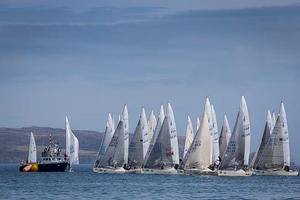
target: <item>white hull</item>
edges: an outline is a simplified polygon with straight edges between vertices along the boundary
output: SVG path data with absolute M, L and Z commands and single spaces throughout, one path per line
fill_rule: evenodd
M 127 173 L 137 174 L 141 174 L 142 172 L 142 168 L 137 168 L 139 169 L 133 169 L 127 170 Z
M 179 174 L 176 169 L 172 168 L 166 169 L 151 169 L 145 168 L 143 169 L 142 170 L 142 174 L 163 174 L 161 175 L 166 174 Z
M 253 170 L 253 175 L 262 176 L 298 176 L 299 174 L 299 172 L 297 171 L 292 171 L 276 170 Z
M 123 173 L 127 173 L 130 171 L 123 169 L 125 168 L 121 167 L 119 168 L 93 168 L 93 171 L 96 173 L 101 173 L 116 174 Z
M 209 169 L 185 169 L 184 172 L 185 175 L 212 175 L 217 176 L 218 174 L 218 172 L 217 171 L 213 171 Z
M 252 172 L 250 171 L 245 171 L 241 169 L 239 170 L 218 170 L 218 176 L 242 176 L 240 177 L 245 176 L 252 176 Z

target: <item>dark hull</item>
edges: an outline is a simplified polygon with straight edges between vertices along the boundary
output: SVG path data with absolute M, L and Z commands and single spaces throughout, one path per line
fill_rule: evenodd
M 66 171 L 67 167 L 68 169 L 68 163 L 66 162 L 62 162 L 64 163 L 56 163 L 40 164 L 38 166 L 38 171 L 41 172 L 62 172 Z
M 37 168 L 34 168 L 27 170 L 26 167 L 28 168 L 28 165 L 31 165 L 29 164 L 25 164 L 21 166 L 20 166 L 19 170 L 22 172 L 62 172 L 66 171 L 69 167 L 69 163 L 67 162 L 62 162 L 58 163 L 53 163 L 41 164 L 37 164 Z

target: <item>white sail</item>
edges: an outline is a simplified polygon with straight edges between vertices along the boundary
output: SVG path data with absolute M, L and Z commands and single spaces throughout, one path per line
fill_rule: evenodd
M 239 111 L 233 131 L 228 145 L 225 153 L 222 159 L 220 169 L 240 169 L 248 166 L 249 162 L 250 146 L 250 123 L 248 111 L 246 103 L 244 96 L 242 96 Z
M 111 125 L 112 132 L 112 136 L 115 130 L 115 123 L 114 116 L 112 116 L 112 127 Z
M 288 127 L 286 114 L 283 102 L 281 102 L 280 108 L 279 115 L 282 119 L 282 125 L 283 133 L 282 138 L 283 146 L 284 164 L 286 166 L 290 166 L 290 149 L 289 142 Z
M 143 160 L 146 155 L 148 149 L 151 141 L 149 134 L 149 130 L 148 123 L 146 115 L 145 110 L 146 109 L 142 108 L 141 114 L 140 116 L 142 136 L 143 145 L 142 148 L 143 146 L 142 152 Z
M 184 160 L 184 158 L 190 147 L 190 146 L 192 143 L 194 136 L 192 124 L 190 117 L 188 115 L 188 119 L 186 131 L 185 143 L 184 147 L 183 158 Z
M 37 161 L 37 152 L 35 140 L 33 133 L 31 131 L 30 138 L 29 150 L 28 157 L 28 163 L 36 163 Z
M 276 121 L 276 115 L 274 111 L 272 114 L 272 115 L 273 128 L 274 128 Z M 272 132 L 271 131 L 271 133 L 272 133 Z
M 211 139 L 211 143 L 213 143 L 213 133 L 212 120 L 211 105 L 210 101 L 208 97 L 206 97 L 204 112 L 207 114 L 208 123 L 210 134 Z M 212 163 L 211 164 L 215 163 L 214 162 L 213 157 L 213 145 L 210 145 L 211 150 L 209 151 L 211 154 L 211 159 Z
M 71 167 L 73 165 L 79 164 L 79 142 L 77 138 L 74 134 L 71 129 L 70 124 L 67 117 L 66 118 L 66 155 L 68 156 Z
M 225 116 L 224 114 L 224 119 L 219 139 L 219 143 L 220 157 L 222 158 L 225 152 L 231 136 L 231 132 L 227 118 L 226 114 Z
M 105 152 L 106 152 L 107 148 L 109 145 L 114 133 L 114 123 L 110 113 L 109 113 L 106 125 L 105 133 L 104 134 L 104 139 L 103 137 L 102 142 L 96 159 L 95 166 L 96 167 L 97 167 L 100 161 L 100 157 L 104 156 Z
M 219 140 L 218 129 L 216 115 L 215 110 L 213 104 L 211 104 L 212 123 L 212 131 L 213 147 L 213 155 L 212 153 L 213 157 L 212 159 L 215 163 L 215 161 L 219 160 Z
M 129 128 L 128 111 L 127 106 L 125 103 L 124 108 L 122 114 L 121 121 L 123 121 L 124 127 L 124 161 L 126 165 L 128 162 L 128 157 L 129 141 Z
M 208 168 L 211 164 L 212 160 L 211 159 L 211 149 L 212 144 L 211 141 L 211 137 L 209 129 L 208 117 L 206 112 L 204 112 L 200 126 L 188 151 L 182 163 L 181 167 L 184 169 L 199 169 L 204 170 Z
M 198 131 L 198 130 L 200 126 L 200 120 L 198 116 L 197 119 L 196 131 Z
M 149 144 L 149 146 L 152 140 L 152 136 L 153 137 L 157 122 L 155 115 L 154 116 L 154 111 L 152 110 L 149 117 L 148 124 L 148 129 L 149 133 L 148 131 Z M 148 148 L 147 151 L 149 148 L 148 146 Z
M 172 159 L 174 164 L 178 164 L 179 166 L 179 148 L 178 143 L 177 130 L 173 110 L 170 103 L 168 103 L 167 112 L 167 116 L 169 128 L 170 135 L 171 139 L 171 143 Z
M 142 166 L 143 158 L 143 126 L 145 125 L 142 125 L 143 117 L 141 112 L 140 117 L 140 119 L 139 120 L 133 136 L 129 145 L 128 164 L 131 168 L 139 168 Z
M 151 141 L 146 155 L 144 159 L 144 165 L 149 166 L 150 166 L 151 159 L 150 161 L 149 159 L 149 157 L 152 153 L 153 154 L 152 157 L 156 157 L 156 155 L 153 155 L 157 152 L 153 149 L 157 141 L 162 125 L 165 118 L 165 115 L 163 105 L 161 105 L 158 119 L 156 127 Z
M 272 145 L 270 140 L 271 134 L 271 127 L 273 130 L 273 126 L 274 125 L 270 124 L 270 115 L 269 109 L 267 113 L 267 118 L 266 122 L 262 139 L 260 145 L 254 155 L 253 160 L 251 164 L 252 168 L 256 169 L 257 168 L 261 168 L 260 165 L 264 165 L 267 162 L 272 163 Z
M 272 116 L 270 110 L 268 110 L 267 113 L 267 123 L 269 127 L 270 131 L 271 133 L 272 131 L 272 130 L 275 124 L 273 122 Z

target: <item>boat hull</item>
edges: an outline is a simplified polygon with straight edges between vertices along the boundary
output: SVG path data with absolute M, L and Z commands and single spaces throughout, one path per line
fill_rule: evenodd
M 202 170 L 200 169 L 185 169 L 184 172 L 184 174 L 189 175 L 210 175 L 217 176 L 218 174 L 218 172 L 217 171 L 213 171 L 209 169 Z
M 141 173 L 144 174 L 158 174 L 162 175 L 169 174 L 179 174 L 175 168 L 163 169 L 155 169 L 143 168 Z
M 63 172 L 67 170 L 69 166 L 69 163 L 67 162 L 62 162 L 58 163 L 42 163 L 44 164 L 38 163 L 32 163 L 24 164 L 19 167 L 19 171 L 22 172 Z
M 245 176 L 252 176 L 252 172 L 250 171 L 245 171 L 241 169 L 239 170 L 218 170 L 218 176 L 238 176 L 242 177 Z
M 298 176 L 299 174 L 299 172 L 297 171 L 292 171 L 276 170 L 254 170 L 253 173 L 253 175 L 262 176 Z
M 120 174 L 127 173 L 130 171 L 123 169 L 125 168 L 122 167 L 118 168 L 93 168 L 93 172 L 97 173 L 110 174 Z

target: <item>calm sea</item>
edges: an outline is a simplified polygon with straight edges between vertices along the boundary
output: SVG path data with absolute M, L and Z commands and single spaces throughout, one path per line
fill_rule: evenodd
M 75 168 L 74 172 L 66 173 L 22 173 L 18 172 L 18 165 L 2 165 L 0 167 L 0 199 L 28 199 L 32 200 L 37 199 L 65 200 L 70 199 L 142 199 L 146 200 L 155 199 L 168 199 L 172 200 L 181 199 L 300 199 L 300 177 L 223 177 L 201 176 L 163 175 L 140 175 L 126 174 L 122 175 L 114 174 L 110 175 L 106 174 L 96 174 L 91 171 L 91 165 L 81 165 Z

